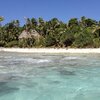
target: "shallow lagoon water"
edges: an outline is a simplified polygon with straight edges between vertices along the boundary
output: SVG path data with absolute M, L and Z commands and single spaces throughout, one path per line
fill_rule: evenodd
M 61 54 L 57 55 L 51 54 L 53 55 L 47 54 L 36 54 L 8 53 L 0 52 L 0 100 L 100 100 L 100 55 L 96 54 Z

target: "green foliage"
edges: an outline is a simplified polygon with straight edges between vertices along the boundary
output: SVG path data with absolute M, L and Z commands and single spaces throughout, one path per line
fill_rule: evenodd
M 75 34 L 75 40 L 72 45 L 74 47 L 82 48 L 85 47 L 92 47 L 93 41 L 93 35 L 91 33 L 90 34 L 88 30 L 89 29 L 85 30 L 79 33 Z
M 1 15 L 0 18 L 0 22 L 4 20 L 4 19 Z
M 33 47 L 73 47 L 78 48 L 93 47 L 97 48 L 100 47 L 100 21 L 96 22 L 98 21 L 88 18 L 87 19 L 84 15 L 80 20 L 76 18 L 73 18 L 69 20 L 67 24 L 66 24 L 61 21 L 60 21 L 56 18 L 52 18 L 52 19 L 48 21 L 44 21 L 44 19 L 42 18 L 35 19 L 34 17 L 32 18 L 25 18 L 26 22 L 23 26 L 20 26 L 20 24 L 19 20 L 14 20 L 8 23 L 3 26 L 0 27 L 0 47 L 30 47 L 28 48 Z M 31 30 L 33 30 L 37 31 L 38 35 L 37 36 L 34 32 L 32 37 L 34 38 L 28 38 L 30 37 L 22 38 L 20 40 L 19 35 L 25 30 L 29 35 L 31 34 Z M 0 17 L 0 22 L 4 20 L 4 18 L 2 17 Z
M 100 46 L 100 38 L 94 38 L 93 41 L 93 45 L 95 48 L 99 48 Z
M 6 43 L 5 47 L 18 47 L 18 41 L 12 41 L 7 43 Z
M 5 47 L 5 41 L 0 41 L 0 47 Z
M 50 35 L 46 35 L 45 40 L 45 46 L 47 47 L 55 45 L 56 41 L 54 37 L 52 36 L 54 35 L 48 34 Z
M 34 42 L 34 47 L 45 47 L 45 38 L 41 36 L 39 39 L 40 40 L 36 40 L 36 38 Z
M 34 45 L 35 39 L 33 38 L 29 39 L 31 38 L 26 38 L 28 39 L 23 39 L 19 40 L 18 46 L 22 48 L 22 47 L 26 48 L 24 47 L 33 47 Z
M 77 18 L 73 18 L 69 20 L 68 25 L 70 27 L 78 25 L 78 22 Z

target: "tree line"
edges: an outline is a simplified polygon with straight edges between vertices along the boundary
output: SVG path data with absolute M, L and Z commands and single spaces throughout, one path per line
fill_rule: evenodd
M 56 18 L 52 18 L 51 20 L 47 21 L 46 21 L 42 18 L 37 18 L 39 19 L 33 18 L 25 18 L 26 22 L 22 27 L 20 24 L 19 20 L 14 20 L 4 25 L 0 25 L 0 47 L 19 47 L 23 48 L 27 47 L 31 48 L 32 47 L 51 47 L 55 48 L 55 47 L 59 48 L 63 48 L 67 47 L 72 48 L 99 48 L 100 46 L 100 21 L 96 21 L 96 20 L 89 18 L 84 17 L 86 16 L 82 16 L 80 19 L 76 18 L 72 18 L 66 23 L 65 23 L 61 21 Z M 39 37 L 38 39 L 33 36 L 25 38 L 19 38 L 23 31 L 26 31 L 28 35 L 32 30 L 34 30 L 39 33 Z M 4 20 L 4 18 L 2 17 L 0 17 L 0 23 Z

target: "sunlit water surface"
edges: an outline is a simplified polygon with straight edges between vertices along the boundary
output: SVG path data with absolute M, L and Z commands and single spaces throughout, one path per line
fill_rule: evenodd
M 36 54 L 31 54 L 11 53 L 6 53 L 0 52 L 0 100 L 100 100 L 100 55 L 96 54 L 63 54 L 56 55 Z

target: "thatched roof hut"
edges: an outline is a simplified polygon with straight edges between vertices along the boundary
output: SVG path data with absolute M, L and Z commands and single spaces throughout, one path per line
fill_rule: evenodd
M 23 39 L 32 38 L 30 33 L 25 30 L 19 35 L 19 39 L 22 39 L 25 38 Z
M 31 33 L 34 38 L 39 38 L 40 36 L 40 34 L 35 30 L 31 30 Z
M 39 39 L 40 38 L 40 34 L 35 30 L 30 30 L 30 32 L 29 32 L 25 30 L 23 31 L 22 32 L 19 36 L 19 39 L 22 39 L 25 38 L 23 39 L 32 38 L 35 37 L 33 38 Z

